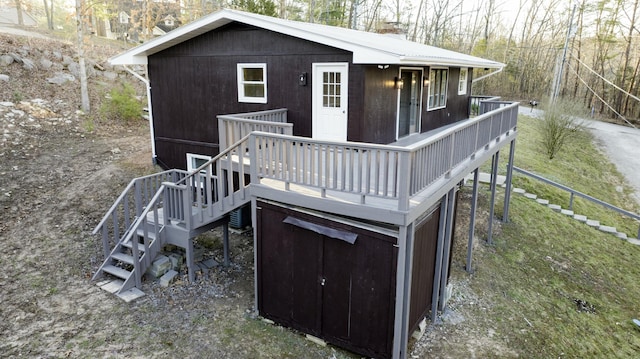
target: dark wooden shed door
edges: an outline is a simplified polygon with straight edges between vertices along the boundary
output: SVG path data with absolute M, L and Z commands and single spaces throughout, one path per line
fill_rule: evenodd
M 280 323 L 319 337 L 338 345 L 366 355 L 383 358 L 390 356 L 392 344 L 396 262 L 395 238 L 334 222 L 290 209 L 258 202 L 257 252 L 258 278 L 258 308 L 261 315 Z M 286 222 L 289 217 L 326 228 L 358 235 L 354 243 Z

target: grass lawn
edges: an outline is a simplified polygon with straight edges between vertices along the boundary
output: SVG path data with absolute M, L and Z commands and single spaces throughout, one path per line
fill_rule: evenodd
M 640 317 L 640 247 L 599 231 L 514 193 L 511 200 L 510 223 L 501 225 L 494 237 L 494 246 L 488 246 L 482 241 L 484 249 L 474 252 L 474 273 L 469 285 L 491 305 L 479 314 L 491 318 L 484 325 L 491 326 L 509 348 L 523 357 L 556 358 L 560 357 L 583 358 L 630 358 L 640 356 L 640 330 L 630 320 Z M 543 176 L 623 208 L 637 212 L 639 206 L 628 196 L 630 189 L 612 164 L 594 147 L 589 133 L 576 133 L 560 154 L 550 162 L 538 144 L 537 120 L 520 116 L 516 149 L 515 165 Z M 587 201 L 575 199 L 574 211 L 624 231 L 632 238 L 638 234 L 638 223 Z M 566 208 L 569 203 L 569 194 L 519 175 L 514 178 L 514 184 Z M 502 200 L 498 200 L 496 208 L 496 216 L 501 217 Z M 469 274 L 459 271 L 453 273 L 460 279 Z

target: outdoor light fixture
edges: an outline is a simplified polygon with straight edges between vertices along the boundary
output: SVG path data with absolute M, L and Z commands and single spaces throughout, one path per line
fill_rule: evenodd
M 430 82 L 428 77 L 424 76 L 426 77 L 423 77 L 423 87 L 425 87 L 429 86 Z
M 298 81 L 299 79 L 298 84 L 301 86 L 306 86 L 307 84 L 307 72 L 302 72 L 299 76 Z
M 397 89 L 403 89 L 404 83 L 403 79 L 396 77 L 395 76 L 394 83 L 394 88 Z

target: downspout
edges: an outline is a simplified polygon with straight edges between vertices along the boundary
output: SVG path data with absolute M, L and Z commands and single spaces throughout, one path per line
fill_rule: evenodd
M 477 78 L 472 79 L 472 83 L 474 83 L 488 77 L 492 76 L 501 72 L 502 72 L 503 68 L 503 66 L 495 71 L 489 73 Z
M 147 102 L 149 118 L 148 119 L 149 123 L 151 142 L 152 158 L 152 162 L 155 166 L 157 163 L 157 158 L 155 144 L 155 136 L 153 116 L 151 97 L 151 88 L 149 79 L 142 76 L 131 69 L 126 65 L 122 65 L 127 71 L 140 80 L 145 83 L 146 87 L 147 97 Z M 148 76 L 148 69 L 147 71 L 147 78 Z

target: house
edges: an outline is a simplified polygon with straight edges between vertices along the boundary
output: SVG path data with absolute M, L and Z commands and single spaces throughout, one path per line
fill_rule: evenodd
M 445 307 L 458 188 L 465 175 L 475 174 L 469 241 L 473 240 L 478 167 L 492 160 L 491 218 L 493 214 L 499 151 L 510 144 L 505 213 L 508 209 L 510 174 L 517 128 L 517 104 L 470 95 L 476 70 L 502 70 L 500 63 L 408 41 L 401 38 L 315 24 L 297 22 L 223 9 L 110 59 L 112 65 L 122 65 L 147 85 L 153 159 L 167 171 L 132 180 L 93 232 L 101 234 L 106 259 L 93 278 L 112 275 L 121 279 L 103 285 L 122 295 L 135 295 L 145 270 L 165 243 L 185 248 L 190 279 L 193 279 L 193 237 L 216 226 L 228 227 L 230 214 L 249 209 L 253 217 L 255 261 L 255 304 L 260 315 L 361 354 L 382 358 L 406 358 L 409 335 Z M 470 118 L 472 102 L 481 109 L 478 116 Z M 225 263 L 228 259 L 228 241 L 225 235 Z
M 174 30 L 180 26 L 180 21 L 173 16 L 169 14 L 169 15 L 165 16 L 161 21 L 157 23 L 152 32 L 154 36 L 159 36 L 164 35 L 170 31 Z

